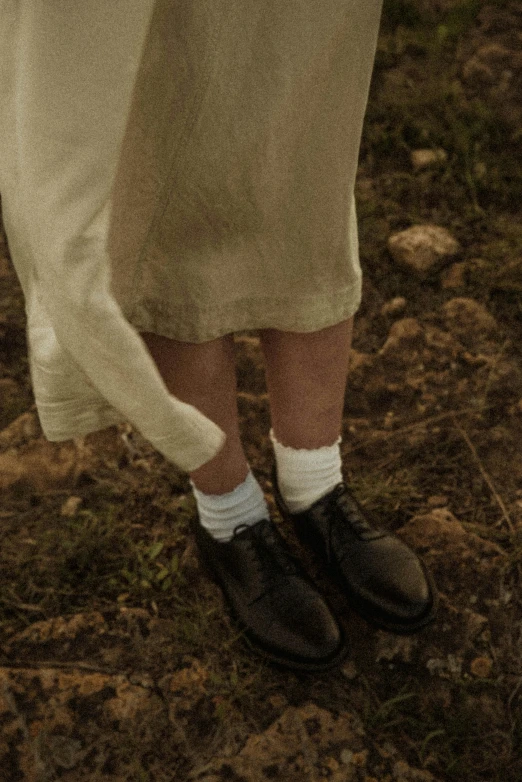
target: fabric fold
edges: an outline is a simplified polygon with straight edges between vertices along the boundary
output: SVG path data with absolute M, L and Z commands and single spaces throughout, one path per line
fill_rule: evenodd
M 30 366 L 36 403 L 44 433 L 51 441 L 80 436 L 123 420 L 129 421 L 168 459 L 190 472 L 213 457 L 223 445 L 225 433 L 199 411 L 170 395 L 140 336 L 124 317 L 110 290 L 110 262 L 106 248 L 111 216 L 111 192 L 140 59 L 155 0 L 85 0 L 72 6 L 59 0 L 0 0 L 0 189 L 3 217 L 13 262 L 25 294 Z

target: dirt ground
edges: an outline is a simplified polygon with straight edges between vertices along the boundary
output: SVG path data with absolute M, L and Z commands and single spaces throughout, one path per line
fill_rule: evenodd
M 50 444 L 42 437 L 32 399 L 27 367 L 23 302 L 4 237 L 0 242 L 0 691 L 0 779 L 10 782 L 222 782 L 265 782 L 276 778 L 293 782 L 430 782 L 437 780 L 518 782 L 522 777 L 522 115 L 522 1 L 387 0 L 361 151 L 357 193 L 365 296 L 357 318 L 343 427 L 343 465 L 346 479 L 368 512 L 418 550 L 432 569 L 441 595 L 436 623 L 416 636 L 404 638 L 373 629 L 360 619 L 300 552 L 344 624 L 352 649 L 341 669 L 323 675 L 297 674 L 275 668 L 250 650 L 225 614 L 220 593 L 200 569 L 188 524 L 195 511 L 187 478 L 126 424 L 73 442 Z M 238 400 L 246 452 L 279 522 L 271 497 L 268 402 L 258 341 L 254 333 L 237 334 Z M 419 269 L 388 240 L 412 226 L 423 226 L 427 265 Z M 443 227 L 458 244 L 439 251 L 427 226 Z M 293 546 L 299 547 L 289 528 L 280 527 Z

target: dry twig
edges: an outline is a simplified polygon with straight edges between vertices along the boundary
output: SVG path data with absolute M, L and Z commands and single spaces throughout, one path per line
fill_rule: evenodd
M 476 449 L 469 437 L 467 433 L 458 422 L 454 418 L 454 425 L 457 430 L 466 443 L 479 469 L 482 476 L 489 488 L 503 515 L 503 520 L 506 522 L 511 533 L 514 533 L 514 526 L 506 507 L 501 497 L 497 491 L 491 478 L 484 467 Z

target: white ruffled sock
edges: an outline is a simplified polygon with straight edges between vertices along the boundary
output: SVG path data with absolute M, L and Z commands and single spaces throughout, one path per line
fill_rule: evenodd
M 214 538 L 222 542 L 228 541 L 232 538 L 235 527 L 241 524 L 251 525 L 269 517 L 269 510 L 261 487 L 250 469 L 245 480 L 230 492 L 218 495 L 210 495 L 199 491 L 191 480 L 190 481 L 196 501 L 200 523 Z
M 312 449 L 296 449 L 278 443 L 272 428 L 269 435 L 273 445 L 276 462 L 279 489 L 290 513 L 298 513 L 307 509 L 317 500 L 324 496 L 343 480 L 340 447 L 341 435 L 333 445 Z

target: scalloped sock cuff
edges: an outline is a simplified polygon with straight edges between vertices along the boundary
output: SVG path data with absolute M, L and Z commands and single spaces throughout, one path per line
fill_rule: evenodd
M 296 449 L 283 445 L 277 441 L 272 428 L 269 435 L 273 445 L 276 462 L 278 483 L 281 494 L 290 513 L 298 513 L 307 509 L 316 501 L 325 495 L 343 480 L 340 447 L 341 435 L 333 445 L 312 449 Z

